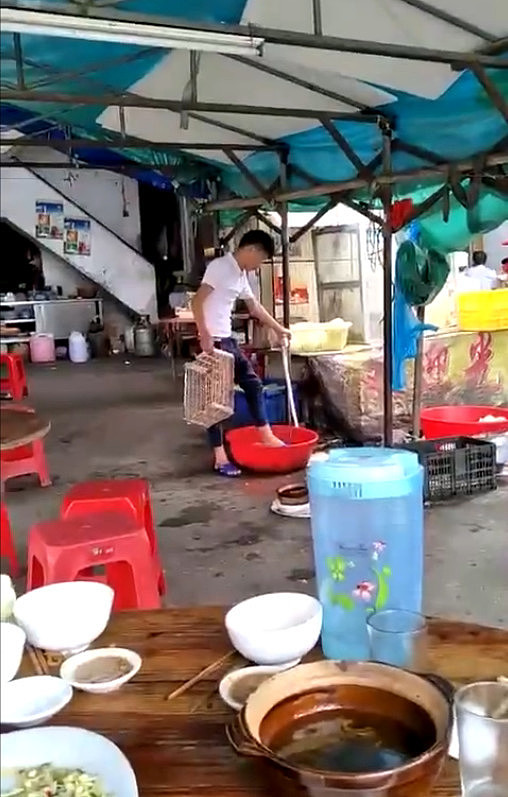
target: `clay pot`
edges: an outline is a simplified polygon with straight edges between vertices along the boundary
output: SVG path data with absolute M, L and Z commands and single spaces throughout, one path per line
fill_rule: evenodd
M 374 663 L 352 663 L 324 661 L 300 666 L 278 674 L 265 682 L 251 695 L 245 707 L 228 730 L 229 741 L 240 755 L 250 758 L 260 777 L 265 781 L 268 795 L 280 797 L 428 797 L 439 775 L 448 752 L 452 723 L 452 686 L 436 676 L 422 676 L 390 666 Z M 411 728 L 420 729 L 422 722 L 432 729 L 433 742 L 428 749 L 402 766 L 390 770 L 362 773 L 320 771 L 295 767 L 277 755 L 271 745 L 302 718 L 323 717 L 324 712 L 356 708 L 400 720 Z
M 277 496 L 281 505 L 284 506 L 302 506 L 309 503 L 309 497 L 306 485 L 302 483 L 303 484 L 291 484 L 277 489 Z

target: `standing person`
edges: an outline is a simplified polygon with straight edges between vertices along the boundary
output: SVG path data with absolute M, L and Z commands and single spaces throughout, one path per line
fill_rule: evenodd
M 259 428 L 261 444 L 272 447 L 279 447 L 284 444 L 274 435 L 268 422 L 261 382 L 232 335 L 232 313 L 236 300 L 242 299 L 253 317 L 276 333 L 280 341 L 291 333 L 276 321 L 255 298 L 247 277 L 248 272 L 258 270 L 265 260 L 274 258 L 274 242 L 269 234 L 260 230 L 251 230 L 242 237 L 236 251 L 215 259 L 210 262 L 205 272 L 202 283 L 193 300 L 192 307 L 197 325 L 202 351 L 210 353 L 215 347 L 234 355 L 234 381 L 244 390 L 247 402 L 255 424 Z M 208 429 L 209 441 L 214 453 L 214 469 L 226 478 L 240 476 L 241 472 L 228 458 L 223 443 L 222 426 L 217 424 Z
M 493 269 L 487 266 L 487 256 L 484 251 L 478 250 L 473 252 L 471 265 L 465 269 L 463 273 L 469 282 L 464 285 L 464 290 L 472 290 L 476 291 L 487 290 L 491 290 L 499 286 L 499 278 L 497 272 Z

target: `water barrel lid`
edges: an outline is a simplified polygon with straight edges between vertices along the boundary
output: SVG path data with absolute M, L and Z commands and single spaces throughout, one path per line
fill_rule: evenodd
M 308 468 L 309 478 L 329 480 L 336 482 L 355 484 L 378 482 L 388 482 L 404 480 L 413 476 L 419 471 L 421 467 L 416 453 L 399 449 L 394 449 L 379 447 L 366 447 L 362 448 L 339 448 L 317 453 L 310 458 Z

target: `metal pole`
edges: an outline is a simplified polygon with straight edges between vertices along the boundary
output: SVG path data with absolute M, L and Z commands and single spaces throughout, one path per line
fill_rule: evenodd
M 392 188 L 390 184 L 383 189 L 383 206 L 384 214 L 383 237 L 383 315 L 384 319 L 383 334 L 383 431 L 384 445 L 390 447 L 393 442 L 393 391 L 392 387 L 393 373 L 392 330 L 392 229 L 391 222 Z M 392 161 L 392 132 L 388 126 L 383 125 L 381 129 L 383 140 L 383 170 L 385 174 L 391 173 Z
M 312 0 L 313 21 L 314 33 L 318 36 L 322 36 L 323 31 L 321 1 L 322 0 Z
M 288 201 L 282 201 L 279 206 L 279 213 L 281 217 L 281 244 L 283 299 L 283 323 L 284 327 L 289 328 L 290 322 L 290 278 L 289 255 L 289 235 L 288 212 Z M 288 175 L 288 158 L 287 153 L 282 153 L 280 163 L 281 163 L 280 182 L 283 191 L 287 189 Z
M 412 432 L 414 439 L 419 439 L 421 431 L 421 415 L 422 397 L 423 375 L 423 354 L 424 338 L 422 334 L 418 340 L 417 347 L 417 351 L 414 363 L 413 397 L 412 408 Z M 416 311 L 419 322 L 423 324 L 425 319 L 425 306 L 419 306 Z

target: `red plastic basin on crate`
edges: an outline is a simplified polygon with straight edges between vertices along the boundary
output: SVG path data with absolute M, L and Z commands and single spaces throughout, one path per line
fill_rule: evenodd
M 442 406 L 423 409 L 421 413 L 421 424 L 423 435 L 426 439 L 434 439 L 444 437 L 472 436 L 486 434 L 498 434 L 508 431 L 508 408 L 476 405 L 458 406 Z M 490 416 L 502 418 L 502 420 L 494 422 L 479 422 L 486 416 Z
M 304 468 L 318 440 L 318 435 L 314 431 L 301 427 L 295 427 L 287 425 L 273 425 L 272 429 L 275 435 L 281 439 L 287 445 L 279 448 L 263 446 L 260 442 L 259 429 L 253 426 L 243 427 L 231 430 L 225 435 L 230 448 L 232 457 L 238 466 L 252 471 L 268 473 L 287 473 Z

